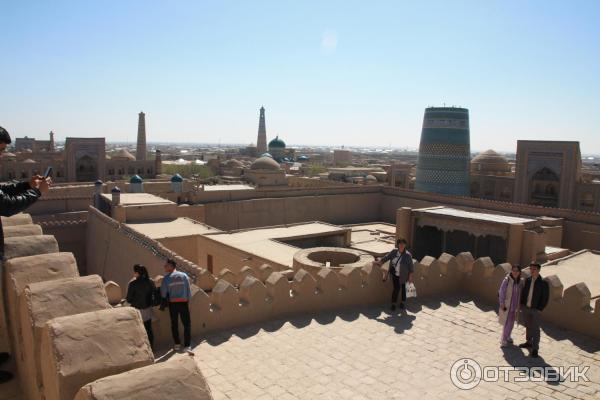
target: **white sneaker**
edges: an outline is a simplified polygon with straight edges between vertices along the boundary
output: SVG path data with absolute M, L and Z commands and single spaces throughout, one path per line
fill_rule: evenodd
M 193 356 L 194 354 L 193 349 L 192 351 L 192 347 L 188 346 L 189 347 L 185 347 L 184 351 L 190 355 Z
M 181 344 L 175 344 L 173 348 L 174 350 L 174 351 L 178 352 L 181 351 L 182 347 Z

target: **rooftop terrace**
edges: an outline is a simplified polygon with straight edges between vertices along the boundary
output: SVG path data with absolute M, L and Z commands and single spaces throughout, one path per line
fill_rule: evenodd
M 441 301 L 413 301 L 406 312 L 391 315 L 378 308 L 365 308 L 320 314 L 315 317 L 295 317 L 208 335 L 202 343 L 195 348 L 196 358 L 210 386 L 215 399 L 393 399 L 398 398 L 443 399 L 597 399 L 600 394 L 600 341 L 570 332 L 566 332 L 549 325 L 543 325 L 539 360 L 528 358 L 527 353 L 515 346 L 504 349 L 499 348 L 500 328 L 494 310 L 448 296 Z M 450 378 L 452 364 L 462 358 L 471 358 L 483 366 L 548 366 L 556 369 L 573 365 L 590 366 L 587 376 L 591 382 L 514 382 L 515 375 L 506 382 L 482 382 L 472 390 L 461 390 L 454 386 Z M 525 330 L 518 325 L 513 333 L 516 343 L 522 342 Z
M 581 282 L 585 282 L 591 294 L 592 303 L 596 298 L 600 298 L 600 252 L 584 250 L 568 256 L 548 263 L 543 267 L 541 272 L 543 276 L 557 275 L 562 283 L 564 289 Z
M 126 225 L 147 236 L 156 240 L 165 238 L 189 236 L 210 233 L 220 232 L 219 230 L 202 223 L 197 222 L 187 218 L 179 218 L 169 221 L 152 222 L 144 223 L 128 223 Z

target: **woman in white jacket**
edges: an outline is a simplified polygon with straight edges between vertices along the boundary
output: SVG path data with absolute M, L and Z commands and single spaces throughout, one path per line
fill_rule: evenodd
M 509 343 L 513 343 L 511 336 L 512 330 L 514 326 L 519 308 L 521 291 L 523 286 L 523 281 L 521 278 L 521 270 L 520 266 L 516 265 L 512 267 L 511 272 L 503 280 L 499 290 L 499 314 L 498 312 L 499 321 L 503 328 L 501 339 L 501 346 L 506 347 Z

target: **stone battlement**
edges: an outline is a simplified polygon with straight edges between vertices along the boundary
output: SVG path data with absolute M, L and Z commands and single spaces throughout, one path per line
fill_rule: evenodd
M 199 279 L 204 284 L 211 287 L 210 293 L 194 285 L 190 306 L 192 317 L 192 333 L 197 336 L 205 333 L 273 319 L 288 315 L 311 313 L 347 307 L 387 303 L 391 292 L 391 281 L 382 282 L 382 277 L 387 274 L 387 263 L 382 268 L 369 264 L 362 268 L 344 267 L 338 273 L 330 268 L 324 268 L 315 275 L 300 268 L 296 273 L 275 271 L 267 264 L 256 270 L 246 267 L 237 275 L 226 269 L 217 278 L 204 270 Z M 475 259 L 466 251 L 455 256 L 443 253 L 438 259 L 427 256 L 420 261 L 415 261 L 414 281 L 419 297 L 436 297 L 453 294 L 467 294 L 477 299 L 494 305 L 498 303 L 498 291 L 501 283 L 512 267 L 508 263 L 494 265 L 489 257 Z M 585 283 L 579 283 L 564 290 L 558 278 L 553 275 L 543 278 L 550 284 L 551 290 L 550 302 L 542 314 L 542 318 L 561 327 L 600 338 L 600 299 L 596 300 L 595 307 L 590 306 L 590 293 Z M 170 341 L 169 314 L 157 312 L 156 326 L 157 340 L 166 343 Z M 155 283 L 160 284 L 162 278 L 158 276 Z M 523 275 L 529 274 L 526 268 Z
M 2 396 L 31 399 L 72 400 L 84 385 L 77 398 L 96 399 L 116 390 L 122 398 L 138 398 L 138 389 L 127 379 L 132 371 L 142 367 L 149 368 L 136 374 L 141 376 L 147 373 L 158 377 L 166 374 L 178 378 L 169 384 L 153 387 L 151 398 L 166 398 L 168 390 L 184 390 L 188 399 L 212 399 L 210 391 L 195 363 L 181 360 L 153 365 L 154 359 L 138 310 L 128 307 L 112 307 L 109 302 L 118 286 L 111 282 L 104 283 L 98 275 L 80 277 L 75 259 L 71 253 L 59 251 L 58 244 L 52 235 L 43 235 L 39 225 L 33 225 L 29 215 L 18 215 L 10 218 L 2 218 L 5 229 L 5 261 L 0 263 L 1 280 L 0 289 L 0 351 L 10 352 L 16 362 L 17 378 L 0 386 Z M 104 386 L 95 380 L 112 380 L 115 384 Z M 190 385 L 199 390 L 190 393 Z

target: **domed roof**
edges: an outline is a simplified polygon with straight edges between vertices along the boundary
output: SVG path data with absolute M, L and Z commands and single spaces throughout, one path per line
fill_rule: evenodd
M 368 174 L 365 178 L 366 181 L 377 181 L 377 178 L 375 176 Z
M 126 149 L 121 149 L 116 152 L 116 153 L 112 155 L 112 159 L 115 160 L 126 160 L 135 161 L 135 157 Z
M 30 164 L 34 164 L 37 162 L 31 159 L 27 159 L 23 161 L 21 162 L 23 163 Z
M 171 182 L 176 183 L 183 182 L 183 179 L 180 174 L 176 174 L 171 177 Z
M 269 148 L 282 148 L 284 149 L 286 147 L 285 142 L 278 138 L 278 136 L 276 136 L 276 138 L 270 141 L 268 145 Z
M 266 157 L 273 158 L 271 154 L 267 152 L 265 153 L 264 153 L 260 156 L 262 157 Z
M 253 162 L 250 168 L 252 170 L 280 170 L 280 166 L 279 165 L 276 161 L 271 158 L 264 156 L 259 158 Z
M 239 160 L 235 159 L 231 159 L 226 162 L 226 164 L 227 166 L 232 168 L 239 167 L 243 167 L 243 165 Z
M 143 182 L 142 178 L 138 175 L 131 176 L 130 183 L 134 184 L 135 183 L 141 183 Z
M 502 173 L 510 172 L 511 168 L 507 158 L 491 149 L 486 151 L 479 154 L 471 160 L 471 170 L 475 172 Z
M 5 152 L 1 154 L 1 157 L 4 158 L 8 158 L 15 159 L 16 157 L 16 155 L 10 152 Z

